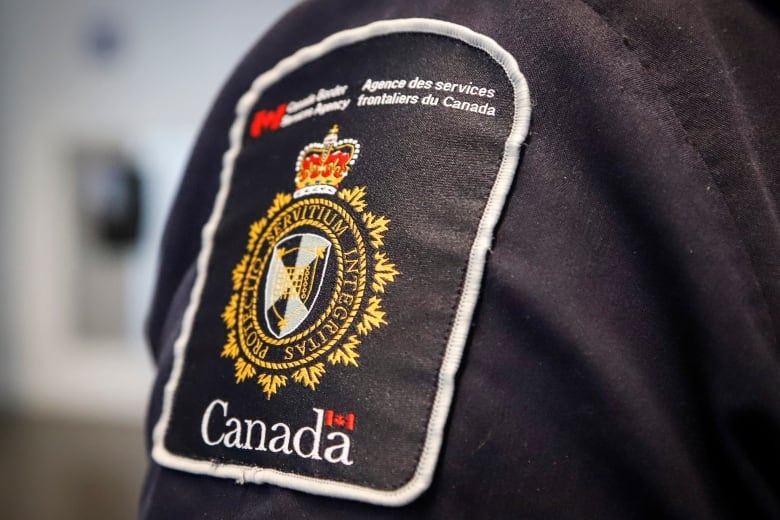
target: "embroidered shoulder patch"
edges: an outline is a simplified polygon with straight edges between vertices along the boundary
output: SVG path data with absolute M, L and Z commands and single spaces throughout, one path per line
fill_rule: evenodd
M 304 48 L 258 77 L 239 103 L 213 212 L 204 230 L 197 277 L 174 350 L 174 366 L 166 387 L 162 415 L 154 430 L 153 458 L 161 465 L 185 471 L 388 505 L 404 505 L 425 491 L 433 478 L 460 362 L 480 288 L 487 252 L 516 168 L 531 114 L 527 86 L 513 58 L 492 40 L 455 24 L 421 19 L 379 22 L 334 34 L 315 46 Z

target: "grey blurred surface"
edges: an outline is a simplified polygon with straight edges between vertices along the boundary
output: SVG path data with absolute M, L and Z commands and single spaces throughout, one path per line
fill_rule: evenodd
M 0 325 L 0 519 L 110 519 L 135 518 L 146 457 L 143 448 L 142 423 L 154 369 L 143 340 L 142 327 L 156 273 L 157 251 L 167 211 L 196 133 L 223 81 L 255 40 L 295 2 L 291 0 L 250 0 L 174 2 L 170 0 L 0 0 Z M 84 187 L 84 163 L 73 159 L 85 153 L 94 157 L 116 154 L 137 170 L 141 188 L 139 233 L 132 243 L 117 247 L 88 235 L 89 227 L 102 224 L 83 217 L 93 191 L 100 193 L 101 182 Z M 97 207 L 111 208 L 114 199 L 98 200 Z
M 0 420 L 0 459 L 2 466 L 0 473 L 0 503 L 2 507 L 2 518 L 9 520 L 77 520 L 132 519 L 137 517 L 137 505 L 143 474 L 146 466 L 141 427 L 136 425 L 110 425 L 106 423 L 3 416 Z

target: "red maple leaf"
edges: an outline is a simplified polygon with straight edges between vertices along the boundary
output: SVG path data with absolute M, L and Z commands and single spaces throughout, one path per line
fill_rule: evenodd
M 346 424 L 346 420 L 342 414 L 338 414 L 334 416 L 333 423 L 338 426 L 342 427 Z

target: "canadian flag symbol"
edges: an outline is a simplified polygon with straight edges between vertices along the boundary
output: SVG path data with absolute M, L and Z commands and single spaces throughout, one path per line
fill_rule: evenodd
M 324 424 L 329 427 L 345 428 L 350 431 L 354 431 L 356 418 L 355 413 L 337 413 L 332 410 L 326 410 Z

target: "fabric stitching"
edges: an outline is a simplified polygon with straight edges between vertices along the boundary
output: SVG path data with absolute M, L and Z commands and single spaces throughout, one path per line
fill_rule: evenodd
M 229 132 L 231 146 L 224 156 L 219 189 L 212 213 L 202 232 L 202 245 L 197 262 L 198 277 L 192 289 L 190 302 L 184 314 L 182 332 L 174 344 L 174 365 L 163 392 L 163 410 L 153 432 L 153 458 L 162 465 L 194 473 L 233 478 L 240 482 L 271 483 L 316 494 L 355 499 L 376 504 L 400 506 L 409 503 L 430 486 L 443 441 L 444 431 L 454 392 L 455 379 L 469 334 L 471 321 L 481 289 L 487 255 L 519 162 L 522 144 L 528 133 L 531 106 L 526 82 L 513 57 L 493 40 L 460 25 L 429 19 L 414 18 L 377 22 L 355 29 L 347 29 L 333 34 L 316 45 L 305 47 L 281 61 L 273 68 L 257 77 L 249 91 L 240 98 L 236 108 L 236 119 Z M 230 189 L 233 167 L 241 149 L 241 138 L 248 119 L 249 111 L 264 90 L 296 69 L 334 49 L 378 36 L 402 32 L 431 33 L 456 39 L 484 52 L 502 68 L 513 88 L 514 113 L 511 130 L 504 145 L 501 164 L 485 204 L 469 255 L 459 304 L 453 319 L 447 344 L 437 376 L 437 388 L 427 426 L 425 441 L 413 476 L 405 485 L 393 491 L 383 491 L 359 485 L 292 474 L 269 468 L 254 468 L 196 460 L 167 451 L 164 442 L 172 410 L 173 399 L 182 373 L 185 354 L 204 287 L 216 230 L 222 218 Z
M 735 233 L 736 237 L 742 247 L 742 252 L 751 267 L 751 277 L 754 285 L 758 287 L 762 305 L 761 306 L 764 322 L 770 325 L 773 343 L 777 343 L 778 335 L 769 310 L 769 306 L 765 291 L 756 272 L 754 260 L 744 239 L 739 233 Z M 677 111 L 653 78 L 654 88 L 674 117 L 677 123 L 678 129 L 685 136 L 684 145 L 691 150 L 705 167 L 705 171 L 716 187 L 717 183 L 714 179 L 710 165 L 692 141 L 691 135 L 685 127 Z M 628 36 L 618 31 L 605 16 L 585 0 L 579 0 L 582 4 L 597 16 L 612 33 L 620 38 L 624 48 L 634 56 L 636 61 L 649 77 L 653 77 L 652 72 L 638 55 L 628 44 Z M 718 188 L 720 202 L 728 215 L 731 223 L 737 232 L 739 229 L 734 213 L 724 199 L 723 193 Z

